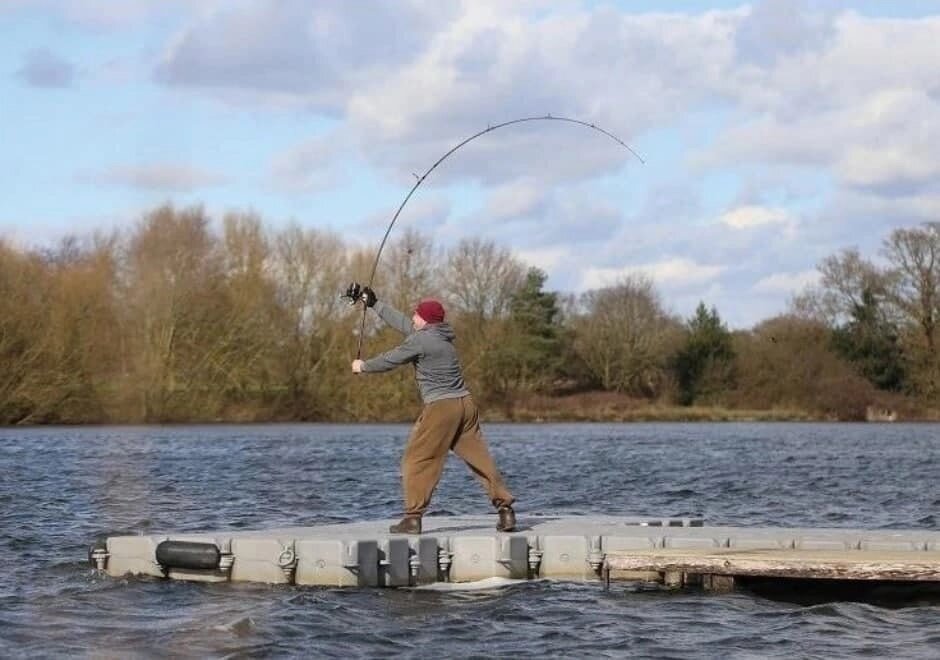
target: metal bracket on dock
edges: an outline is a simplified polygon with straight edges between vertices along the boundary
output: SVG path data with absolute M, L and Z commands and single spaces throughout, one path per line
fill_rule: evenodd
M 96 570 L 103 571 L 107 568 L 107 561 L 110 555 L 105 544 L 99 543 L 91 547 L 89 551 L 89 561 Z
M 359 548 L 358 544 L 346 542 L 343 545 L 343 552 L 342 567 L 353 574 L 358 576 L 360 572 L 360 562 L 358 554 Z
M 220 555 L 218 570 L 222 573 L 228 574 L 230 573 L 235 560 L 235 556 L 230 553 L 225 553 Z
M 590 551 L 588 557 L 588 562 L 595 573 L 599 573 L 605 561 L 605 554 L 602 550 L 601 541 L 601 536 L 592 536 L 590 539 Z
M 226 539 L 221 543 L 219 543 L 220 554 L 218 566 L 218 571 L 227 575 L 230 575 L 232 567 L 235 561 L 235 557 L 231 549 L 231 539 Z
M 530 538 L 529 542 L 528 561 L 528 567 L 530 579 L 537 577 L 539 573 L 543 553 L 540 548 L 539 537 L 535 536 Z
M 438 564 L 440 576 L 443 581 L 449 582 L 453 554 L 451 551 L 450 540 L 449 538 L 445 538 L 439 547 L 438 554 Z
M 293 583 L 298 560 L 295 549 L 293 539 L 288 544 L 284 545 L 282 551 L 278 556 L 276 562 L 284 574 L 289 584 Z

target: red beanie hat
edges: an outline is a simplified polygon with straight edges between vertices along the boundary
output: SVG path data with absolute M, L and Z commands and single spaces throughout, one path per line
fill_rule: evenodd
M 440 323 L 444 321 L 445 316 L 445 312 L 441 303 L 434 299 L 427 299 L 421 301 L 416 307 L 415 312 L 423 319 L 430 324 Z

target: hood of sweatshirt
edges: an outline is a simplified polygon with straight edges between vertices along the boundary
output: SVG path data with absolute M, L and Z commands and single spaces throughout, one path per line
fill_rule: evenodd
M 455 333 L 450 324 L 446 322 L 426 325 L 420 332 L 425 332 L 432 333 L 449 342 L 453 342 L 455 338 Z

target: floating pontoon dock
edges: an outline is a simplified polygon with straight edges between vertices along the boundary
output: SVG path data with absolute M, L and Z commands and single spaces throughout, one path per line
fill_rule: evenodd
M 736 578 L 782 578 L 893 581 L 940 584 L 940 532 L 924 530 L 877 530 L 708 527 L 699 519 L 521 516 L 517 530 L 508 534 L 495 531 L 495 517 L 425 517 L 423 535 L 389 535 L 389 520 L 268 530 L 110 537 L 94 544 L 88 555 L 93 566 L 113 576 L 132 574 L 209 582 L 252 582 L 324 586 L 400 587 L 442 582 L 468 582 L 497 577 L 516 579 L 553 578 L 580 581 L 623 579 L 656 581 L 675 586 L 693 584 L 716 590 L 732 589 Z

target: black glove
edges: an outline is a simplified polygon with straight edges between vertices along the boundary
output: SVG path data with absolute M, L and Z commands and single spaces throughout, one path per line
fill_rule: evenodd
M 370 286 L 366 286 L 361 289 L 361 298 L 366 306 L 367 307 L 372 307 L 377 303 L 377 298 L 375 293 Z
M 359 300 L 361 296 L 361 288 L 358 282 L 352 282 L 348 287 L 343 297 L 350 299 L 350 304 L 353 304 Z

